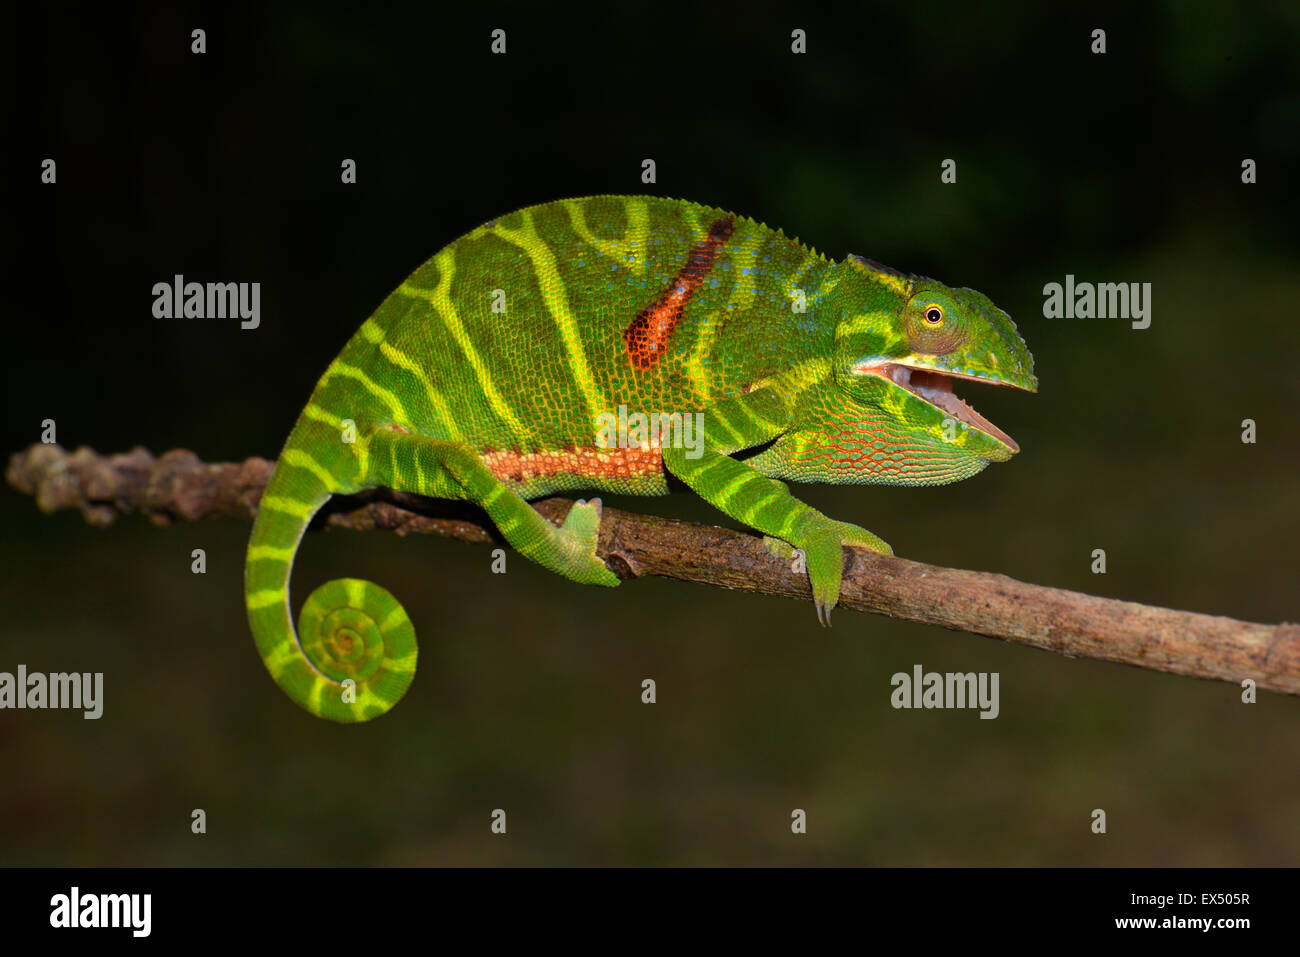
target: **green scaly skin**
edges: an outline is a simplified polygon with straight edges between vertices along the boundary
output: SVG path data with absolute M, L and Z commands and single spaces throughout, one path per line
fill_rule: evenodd
M 413 626 L 400 604 L 382 588 L 353 578 L 329 582 L 310 594 L 294 633 L 288 589 L 294 555 L 311 518 L 330 496 L 379 487 L 478 504 L 519 553 L 576 582 L 614 586 L 618 580 L 595 555 L 600 499 L 578 504 L 558 529 L 527 503 L 528 498 L 579 488 L 648 495 L 666 494 L 669 473 L 731 517 L 761 532 L 787 554 L 802 549 L 819 618 L 826 622 L 839 596 L 844 544 L 890 553 L 889 545 L 862 527 L 832 520 L 791 495 L 782 479 L 843 484 L 934 485 L 965 478 L 1019 451 L 1014 442 L 951 394 L 955 378 L 1036 390 L 1030 353 L 1009 318 L 980 293 L 905 274 L 853 256 L 837 263 L 757 222 L 684 201 L 635 196 L 600 196 L 531 206 L 481 226 L 432 256 L 380 305 L 322 376 L 286 443 L 261 503 L 246 558 L 246 605 L 258 648 L 271 675 L 294 700 L 314 714 L 340 722 L 365 721 L 389 710 L 409 687 L 417 662 Z M 598 437 L 600 415 L 630 412 L 704 414 L 701 454 L 677 446 L 603 447 Z

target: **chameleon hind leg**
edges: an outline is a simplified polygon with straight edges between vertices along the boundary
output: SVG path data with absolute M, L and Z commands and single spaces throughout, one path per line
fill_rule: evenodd
M 383 430 L 370 435 L 368 449 L 367 484 L 382 485 L 396 490 L 437 497 L 463 499 L 483 508 L 510 545 L 524 556 L 565 577 L 581 583 L 618 586 L 619 578 L 595 555 L 600 518 L 600 499 L 574 504 L 561 527 L 556 527 L 488 469 L 471 447 L 463 443 Z

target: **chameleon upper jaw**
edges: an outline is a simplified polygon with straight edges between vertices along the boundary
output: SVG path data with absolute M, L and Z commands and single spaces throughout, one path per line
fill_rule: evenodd
M 954 379 L 964 379 L 995 385 L 1004 385 L 1020 388 L 1015 383 L 941 371 L 908 366 L 898 362 L 881 362 L 855 369 L 859 374 L 873 374 L 886 379 L 961 422 L 990 436 L 1007 447 L 1014 453 L 1019 452 L 1019 446 L 1011 437 L 994 425 L 953 392 Z

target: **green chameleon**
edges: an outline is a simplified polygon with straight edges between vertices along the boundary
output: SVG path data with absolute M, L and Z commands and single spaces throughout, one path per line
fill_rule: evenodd
M 838 263 L 755 221 L 685 201 L 639 196 L 597 196 L 535 205 L 488 222 L 439 251 L 387 297 L 326 370 L 288 438 L 260 504 L 246 558 L 246 605 L 260 654 L 274 679 L 299 705 L 319 716 L 341 722 L 366 721 L 392 708 L 414 677 L 417 653 L 412 623 L 387 590 L 358 579 L 331 580 L 308 596 L 294 632 L 288 592 L 292 563 L 310 519 L 331 496 L 377 487 L 475 503 L 519 553 L 576 582 L 613 586 L 620 581 L 595 554 L 601 501 L 578 502 L 556 528 L 526 500 L 562 490 L 589 489 L 644 495 L 667 494 L 670 474 L 734 520 L 763 532 L 776 555 L 803 554 L 819 618 L 825 623 L 839 596 L 844 544 L 891 554 L 888 544 L 862 527 L 829 518 L 791 495 L 783 479 L 848 484 L 932 485 L 961 480 L 1019 451 L 1014 441 L 953 394 L 954 379 L 968 379 L 1036 391 L 1031 355 L 1011 320 L 981 293 L 906 274 L 854 255 Z

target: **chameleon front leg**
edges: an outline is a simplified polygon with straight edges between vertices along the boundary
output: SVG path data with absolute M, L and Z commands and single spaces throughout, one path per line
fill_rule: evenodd
M 508 542 L 518 552 L 550 570 L 580 583 L 616 586 L 621 582 L 595 554 L 601 507 L 600 499 L 575 503 L 561 527 L 554 526 L 516 492 L 492 474 L 472 448 L 466 444 L 380 429 L 368 438 L 366 483 L 429 496 L 464 499 L 482 507 Z
M 697 458 L 689 458 L 683 448 L 663 449 L 665 467 L 704 499 L 734 519 L 803 551 L 819 620 L 829 626 L 830 612 L 839 600 L 844 545 L 860 545 L 884 554 L 893 553 L 888 544 L 867 530 L 853 524 L 836 521 L 792 496 L 784 482 L 764 476 L 744 463 L 731 458 L 728 453 L 753 447 L 780 435 L 784 425 L 783 405 L 772 390 L 765 388 L 722 403 L 706 416 L 703 448 Z

